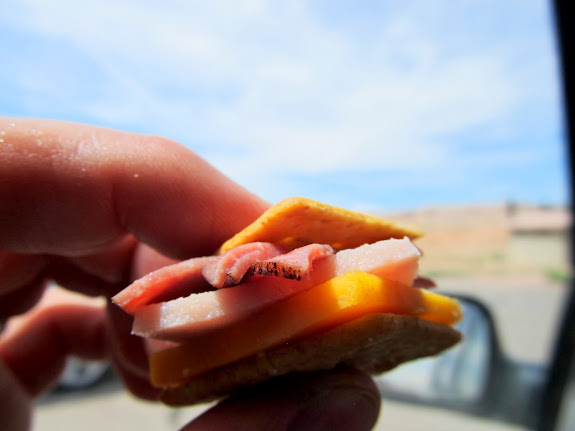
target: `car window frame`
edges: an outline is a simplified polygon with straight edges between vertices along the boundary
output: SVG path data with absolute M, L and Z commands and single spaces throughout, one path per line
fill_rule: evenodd
M 539 422 L 537 427 L 538 431 L 551 431 L 557 428 L 564 395 L 569 381 L 567 377 L 570 371 L 572 376 L 575 370 L 570 370 L 575 352 L 575 286 L 572 276 L 568 283 L 568 289 L 558 330 L 546 385 L 540 408 Z M 568 12 L 567 0 L 554 0 L 553 5 L 557 47 L 560 70 L 560 81 L 562 93 L 562 108 L 567 160 L 567 165 L 569 169 L 569 205 L 572 211 L 572 204 L 575 200 L 573 160 L 575 153 L 574 107 L 575 74 L 573 42 L 575 38 L 572 23 L 568 21 Z M 569 258 L 570 268 L 574 268 L 573 250 L 575 249 L 575 239 L 573 229 L 569 231 L 570 254 Z

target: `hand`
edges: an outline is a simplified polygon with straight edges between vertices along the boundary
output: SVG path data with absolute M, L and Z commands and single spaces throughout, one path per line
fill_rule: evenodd
M 0 119 L 0 322 L 31 309 L 41 296 L 47 280 L 53 280 L 65 288 L 88 295 L 108 298 L 134 279 L 174 259 L 210 254 L 225 240 L 251 222 L 267 208 L 268 204 L 234 183 L 191 151 L 169 140 L 62 122 Z M 5 429 L 25 429 L 29 424 L 31 400 L 54 384 L 68 354 L 110 358 L 129 390 L 141 398 L 156 399 L 157 392 L 149 385 L 145 346 L 141 339 L 130 335 L 131 319 L 115 306 L 87 302 L 85 297 L 62 298 L 45 297 L 39 306 L 17 320 L 0 339 L 0 420 Z M 288 429 L 289 423 L 298 420 L 297 429 L 334 423 L 345 429 L 369 430 L 377 418 L 380 399 L 370 378 L 358 372 L 345 371 L 299 379 L 284 380 L 280 392 L 269 384 L 243 397 L 222 402 L 187 426 L 188 430 L 219 429 Z

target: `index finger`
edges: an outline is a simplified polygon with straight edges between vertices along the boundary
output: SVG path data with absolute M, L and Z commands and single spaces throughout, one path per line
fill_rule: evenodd
M 192 151 L 172 141 L 154 136 L 147 136 L 64 122 L 21 119 L 0 119 L 0 248 L 13 252 L 55 254 L 70 256 L 86 254 L 108 247 L 128 233 L 168 255 L 180 258 L 211 253 L 226 239 L 259 216 L 268 207 L 266 203 L 225 176 Z

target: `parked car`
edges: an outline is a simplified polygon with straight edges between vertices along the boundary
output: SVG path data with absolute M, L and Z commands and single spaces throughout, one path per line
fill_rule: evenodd
M 106 361 L 96 360 L 87 360 L 73 356 L 68 359 L 63 372 L 58 382 L 57 389 L 64 390 L 77 390 L 89 388 L 103 381 L 111 372 L 110 364 Z

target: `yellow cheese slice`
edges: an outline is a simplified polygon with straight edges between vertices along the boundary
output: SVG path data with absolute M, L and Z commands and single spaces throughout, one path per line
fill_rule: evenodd
M 272 347 L 334 327 L 371 313 L 390 313 L 415 316 L 444 325 L 452 325 L 461 318 L 461 311 L 456 300 L 425 290 L 410 287 L 359 271 L 352 271 L 332 279 L 324 283 L 271 306 L 264 311 L 220 329 L 190 337 L 189 341 L 176 347 L 155 353 L 150 358 L 151 380 L 154 385 L 164 387 L 180 383 L 211 369 L 216 368 Z

